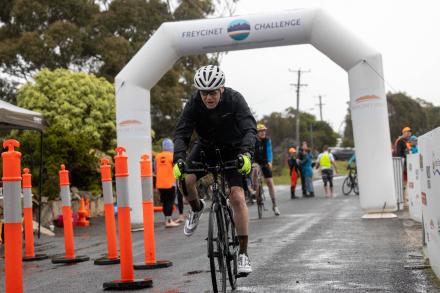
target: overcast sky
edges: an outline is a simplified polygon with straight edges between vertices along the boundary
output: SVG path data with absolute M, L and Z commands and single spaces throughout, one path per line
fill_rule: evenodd
M 386 91 L 403 91 L 413 97 L 419 97 L 440 106 L 440 1 L 378 0 L 359 1 L 347 0 L 269 0 L 239 0 L 235 15 L 244 15 L 254 13 L 313 7 L 322 7 L 369 45 L 382 52 Z M 349 97 L 347 73 L 324 55 L 309 45 L 291 46 L 228 52 L 221 61 L 222 68 L 225 72 L 228 86 L 235 88 L 243 94 L 251 108 L 257 113 L 258 118 L 275 111 L 282 111 L 289 106 L 297 107 L 295 89 L 289 84 L 296 83 L 297 74 L 289 72 L 288 68 L 310 70 L 312 71 L 303 75 L 302 82 L 309 85 L 301 90 L 300 109 L 315 115 L 319 118 L 318 95 L 323 95 L 323 118 L 337 131 L 341 130 L 341 124 L 346 113 Z

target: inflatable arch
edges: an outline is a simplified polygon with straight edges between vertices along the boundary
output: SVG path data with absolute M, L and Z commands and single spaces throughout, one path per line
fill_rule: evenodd
M 348 72 L 348 78 L 350 90 L 350 103 L 358 168 L 361 207 L 367 212 L 396 211 L 396 203 L 391 154 L 388 115 L 383 76 L 381 54 L 360 40 L 321 9 L 300 9 L 233 17 L 163 23 L 150 39 L 137 53 L 115 78 L 117 133 L 118 145 L 125 147 L 128 155 L 130 204 L 132 208 L 132 223 L 142 223 L 142 203 L 139 161 L 142 153 L 151 154 L 150 90 L 181 56 L 215 52 L 300 44 L 311 44 Z

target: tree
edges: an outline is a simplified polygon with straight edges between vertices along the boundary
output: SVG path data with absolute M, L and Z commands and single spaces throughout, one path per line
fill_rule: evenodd
M 44 154 L 45 160 L 44 178 L 46 182 L 43 194 L 47 194 L 53 197 L 58 194 L 57 176 L 61 163 L 65 163 L 71 174 L 71 183 L 81 189 L 92 190 L 99 190 L 98 159 L 104 154 L 112 154 L 116 144 L 115 105 L 114 86 L 104 79 L 84 73 L 76 73 L 63 69 L 53 70 L 43 69 L 34 78 L 35 82 L 28 83 L 19 89 L 17 96 L 18 105 L 43 114 L 48 124 L 45 134 Z M 38 180 L 36 165 L 39 159 L 39 138 L 30 132 L 25 132 L 18 138 L 22 142 L 23 164 L 29 164 L 34 172 L 34 179 Z
M 154 33 L 163 22 L 203 18 L 216 12 L 214 2 L 210 0 L 180 0 L 172 11 L 166 1 L 156 0 L 112 0 L 56 0 L 52 1 L 42 0 L 5 0 L 0 5 L 0 92 L 1 96 L 15 103 L 15 89 L 17 80 L 21 83 L 30 80 L 37 71 L 46 68 L 53 70 L 57 68 L 65 68 L 83 71 L 104 77 L 112 83 L 115 76 Z M 195 70 L 202 65 L 217 63 L 218 55 L 214 54 L 209 58 L 205 55 L 182 57 L 151 91 L 152 115 L 152 125 L 158 137 L 171 136 L 177 119 L 182 109 L 182 104 L 192 91 L 192 77 Z M 217 2 L 220 7 L 232 8 L 235 0 Z
M 262 120 L 268 128 L 268 134 L 272 140 L 275 167 L 274 171 L 277 175 L 282 169 L 276 166 L 282 166 L 287 156 L 287 151 L 289 147 L 299 145 L 295 140 L 296 118 L 296 110 L 290 107 L 283 112 L 274 112 L 269 115 L 264 116 Z M 302 141 L 307 141 L 311 147 L 321 149 L 324 144 L 332 146 L 336 144 L 337 138 L 338 136 L 327 122 L 323 121 L 317 121 L 315 116 L 304 112 L 300 112 L 300 136 Z

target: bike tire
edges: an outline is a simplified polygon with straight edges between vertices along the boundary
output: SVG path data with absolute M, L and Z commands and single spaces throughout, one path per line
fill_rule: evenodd
M 353 186 L 354 185 L 353 189 L 356 195 L 359 195 L 359 189 L 358 180 L 357 176 L 355 177 L 354 178 L 354 182 Z
M 208 255 L 210 263 L 210 268 L 213 291 L 216 293 L 220 292 L 225 293 L 226 291 L 226 257 L 224 245 L 224 221 L 221 209 L 217 204 L 213 204 L 213 206 L 210 211 L 209 218 L 208 241 Z
M 353 187 L 352 186 L 351 182 L 350 177 L 346 177 L 343 182 L 342 187 L 342 191 L 345 196 L 348 196 L 350 193 Z
M 235 225 L 233 221 L 233 211 L 229 206 L 226 211 L 227 215 L 225 218 L 227 235 L 228 246 L 227 255 L 227 263 L 226 261 L 229 282 L 232 290 L 236 290 L 236 286 L 238 271 L 238 259 L 239 245 L 238 238 L 236 234 Z
M 257 202 L 257 206 L 258 216 L 259 219 L 262 219 L 264 207 L 262 198 L 262 194 L 260 192 L 259 199 Z

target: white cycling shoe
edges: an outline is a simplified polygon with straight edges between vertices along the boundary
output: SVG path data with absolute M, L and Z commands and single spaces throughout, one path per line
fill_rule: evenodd
M 237 271 L 238 275 L 242 276 L 246 276 L 252 272 L 252 269 L 249 258 L 246 254 L 243 253 L 238 255 Z
M 193 234 L 197 227 L 200 219 L 203 214 L 204 209 L 205 207 L 205 203 L 203 199 L 200 199 L 200 203 L 201 207 L 200 211 L 196 212 L 195 212 L 191 210 L 189 213 L 184 226 L 184 234 L 189 237 Z

